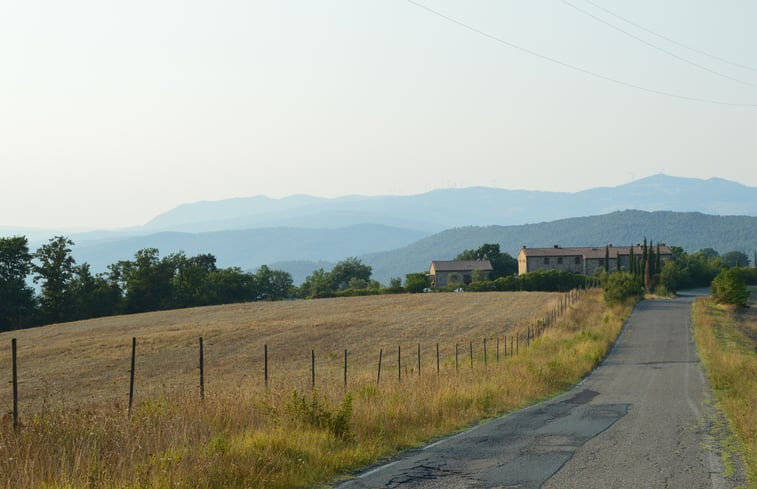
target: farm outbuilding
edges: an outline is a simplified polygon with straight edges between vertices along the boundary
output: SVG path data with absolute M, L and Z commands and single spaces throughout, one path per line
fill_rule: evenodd
M 488 273 L 493 271 L 493 267 L 487 258 L 482 260 L 444 261 L 432 261 L 430 267 L 429 272 L 431 287 L 436 287 L 445 286 L 451 283 L 468 284 L 472 282 L 474 273 L 477 269 Z

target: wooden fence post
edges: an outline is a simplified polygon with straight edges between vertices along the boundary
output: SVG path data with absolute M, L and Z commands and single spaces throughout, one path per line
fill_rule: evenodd
M 486 344 L 487 340 L 488 339 L 484 338 L 483 343 L 484 365 L 486 367 L 487 365 L 487 351 Z
M 401 345 L 398 345 L 398 382 L 401 382 Z
M 133 337 L 132 340 L 131 358 L 130 377 L 130 382 L 128 404 L 128 409 L 127 413 L 130 415 L 132 407 L 133 401 L 134 390 L 135 374 L 135 363 L 136 341 L 136 337 Z
M 459 372 L 458 352 L 458 345 L 456 342 L 455 347 L 455 363 L 456 373 Z
M 315 358 L 314 349 L 311 349 L 311 388 L 314 389 L 315 387 Z
M 421 375 L 421 349 L 420 344 L 418 344 L 417 349 L 417 358 L 418 374 L 419 378 Z
M 470 364 L 472 370 L 473 368 L 473 353 L 472 340 L 469 340 L 470 350 Z
M 381 369 L 382 357 L 383 349 L 380 349 L 379 359 L 378 366 L 377 382 L 377 386 L 379 385 L 380 381 L 381 373 Z
M 441 373 L 440 372 L 440 359 L 439 348 L 439 344 L 437 341 L 436 346 L 436 356 L 437 374 Z
M 204 400 L 204 360 L 203 343 L 203 339 L 201 336 L 199 339 L 199 358 L 200 380 L 200 396 L 201 400 Z
M 265 388 L 268 389 L 269 383 L 268 361 L 268 351 L 267 344 L 264 344 L 264 374 Z
M 13 427 L 14 431 L 18 431 L 18 419 L 19 415 L 18 408 L 18 391 L 17 368 L 17 339 L 13 337 L 11 342 L 12 350 L 12 379 L 13 401 Z
M 347 369 L 348 365 L 347 360 L 347 349 L 345 349 L 344 352 L 344 386 L 346 391 L 347 385 Z

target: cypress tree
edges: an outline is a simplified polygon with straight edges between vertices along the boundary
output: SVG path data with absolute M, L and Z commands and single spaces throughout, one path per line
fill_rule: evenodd
M 641 268 L 641 275 L 644 275 L 646 273 L 648 260 L 648 252 L 647 239 L 645 236 L 643 243 L 642 259 Z
M 655 270 L 657 270 L 657 274 L 658 273 L 662 272 L 662 263 L 660 263 L 660 243 L 658 240 L 657 245 L 657 256 L 654 258 L 658 261 L 655 265 Z
M 610 246 L 606 245 L 605 253 L 604 268 L 606 273 L 609 273 L 609 247 Z
M 652 241 L 650 240 L 649 248 L 648 253 L 649 266 L 650 272 L 652 275 L 656 273 L 656 264 L 654 252 L 654 249 Z
M 633 244 L 632 244 L 629 249 L 629 272 L 633 275 L 637 274 L 636 273 L 635 261 L 634 250 Z

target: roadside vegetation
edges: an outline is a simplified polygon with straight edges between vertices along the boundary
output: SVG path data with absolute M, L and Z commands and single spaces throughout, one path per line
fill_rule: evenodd
M 339 379 L 340 367 L 326 368 L 330 382 L 319 380 L 314 390 L 310 390 L 306 365 L 294 363 L 291 367 L 280 357 L 270 389 L 242 387 L 253 382 L 238 356 L 216 370 L 226 378 L 221 387 L 211 379 L 204 403 L 197 399 L 196 391 L 184 392 L 164 386 L 149 397 L 139 397 L 130 417 L 126 415 L 124 403 L 110 398 L 60 399 L 40 393 L 34 414 L 24 415 L 17 434 L 6 416 L 0 430 L 0 478 L 8 488 L 194 488 L 305 487 L 324 483 L 406 447 L 414 446 L 481 420 L 516 409 L 571 387 L 603 357 L 617 336 L 632 306 L 628 304 L 608 308 L 596 289 L 565 310 L 556 324 L 525 346 L 522 339 L 532 320 L 559 300 L 557 294 L 432 294 L 335 299 L 289 303 L 257 303 L 244 321 L 235 306 L 206 309 L 231 316 L 213 325 L 202 319 L 197 322 L 213 333 L 212 343 L 235 345 L 236 355 L 244 355 L 244 327 L 226 337 L 226 328 L 238 321 L 270 333 L 269 341 L 292 346 L 297 337 L 275 338 L 287 328 L 281 321 L 314 321 L 315 328 L 325 328 L 325 340 L 363 341 L 365 360 L 355 359 L 347 389 Z M 199 310 L 130 316 L 152 330 L 156 342 L 181 333 L 175 327 Z M 411 357 L 405 360 L 410 369 L 399 381 L 388 349 L 381 381 L 377 386 L 375 348 L 389 341 L 395 345 L 401 333 Z M 414 343 L 437 337 L 443 345 L 439 375 L 427 349 L 421 376 L 414 366 Z M 129 321 L 125 318 L 102 319 L 99 327 L 82 322 L 78 330 L 89 328 L 94 350 L 89 362 L 114 362 L 112 350 L 94 333 L 109 321 Z M 462 347 L 458 371 L 451 344 L 489 336 L 489 362 L 484 366 L 480 344 L 475 349 L 472 369 Z M 521 334 L 519 355 L 495 357 L 493 334 L 517 332 Z M 299 325 L 299 345 L 307 347 L 314 330 Z M 426 322 L 393 324 L 394 319 L 408 315 L 426 318 Z M 17 333 L 53 335 L 55 327 Z M 99 379 L 93 383 L 107 385 L 123 379 L 123 371 L 118 379 Z M 366 315 L 344 313 L 353 305 Z M 312 313 L 331 310 L 331 316 L 319 318 Z M 500 315 L 492 315 L 483 303 L 487 301 Z M 167 365 L 158 362 L 150 368 L 159 370 Z M 363 323 L 362 327 L 343 329 L 346 325 Z M 165 376 L 153 381 L 166 384 Z
M 757 404 L 757 312 L 752 308 L 735 308 L 731 306 L 719 305 L 708 299 L 699 299 L 694 303 L 693 314 L 694 333 L 698 348 L 717 402 L 726 416 L 736 439 L 732 446 L 741 453 L 745 462 L 750 487 L 757 487 L 757 417 L 754 410 Z M 724 453 L 724 461 L 728 467 L 727 453 Z

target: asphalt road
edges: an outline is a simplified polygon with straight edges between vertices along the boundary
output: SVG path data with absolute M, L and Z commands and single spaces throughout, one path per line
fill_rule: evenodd
M 727 476 L 720 455 L 724 426 L 722 418 L 711 406 L 711 393 L 693 342 L 690 325 L 691 296 L 673 300 L 641 302 L 636 308 L 611 352 L 598 368 L 573 389 L 553 399 L 503 417 L 419 449 L 408 451 L 385 464 L 371 468 L 337 487 L 344 489 L 379 488 L 673 488 L 727 488 L 746 485 L 740 460 L 734 459 L 735 469 Z

